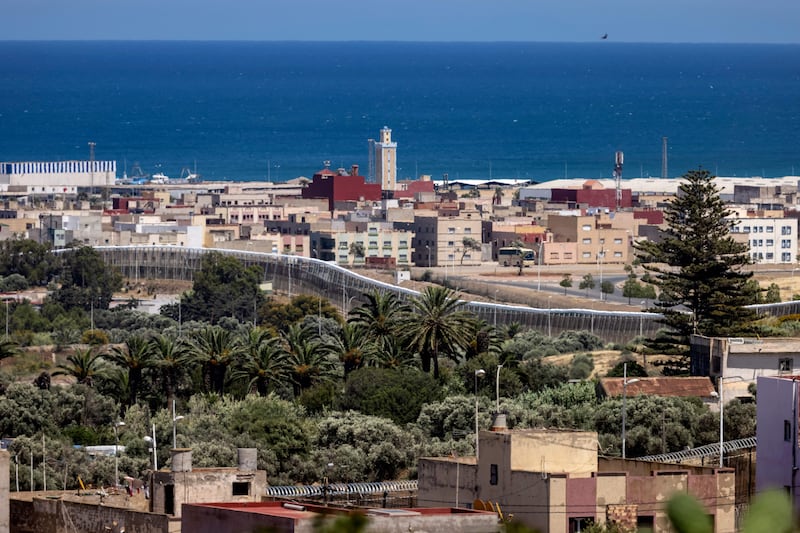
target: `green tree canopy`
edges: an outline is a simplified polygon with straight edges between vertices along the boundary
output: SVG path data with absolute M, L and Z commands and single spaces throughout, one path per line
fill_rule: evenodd
M 68 309 L 76 307 L 81 308 L 86 311 L 107 309 L 113 297 L 114 292 L 121 289 L 123 281 L 122 275 L 117 268 L 106 264 L 98 252 L 91 247 L 81 246 L 61 256 L 63 261 L 60 277 L 61 286 L 53 293 L 53 299 Z
M 677 195 L 665 209 L 666 229 L 661 232 L 660 239 L 635 244 L 637 256 L 646 270 L 653 275 L 652 281 L 660 290 L 660 299 L 654 304 L 663 316 L 662 322 L 670 329 L 674 344 L 688 346 L 688 339 L 692 332 L 712 336 L 742 334 L 746 326 L 754 317 L 753 312 L 744 306 L 752 301 L 752 295 L 746 286 L 752 274 L 741 270 L 749 262 L 748 245 L 734 240 L 729 231 L 735 222 L 720 196 L 719 191 L 708 171 L 700 169 L 689 172 L 684 176 Z
M 32 285 L 46 285 L 58 272 L 58 261 L 46 244 L 41 244 L 29 239 L 9 239 L 0 242 L 0 276 L 9 276 L 15 274 L 21 275 Z
M 560 280 L 559 285 L 564 288 L 564 293 L 566 297 L 567 291 L 567 289 L 572 287 L 573 286 L 573 282 L 570 274 L 564 274 L 563 278 Z
M 216 324 L 222 317 L 233 317 L 245 322 L 252 322 L 256 317 L 257 310 L 265 301 L 259 286 L 261 273 L 256 266 L 246 267 L 237 258 L 223 255 L 217 251 L 203 255 L 200 271 L 195 274 L 192 291 L 182 297 L 180 313 L 182 320 L 201 320 Z M 177 319 L 176 309 L 170 307 L 166 311 L 172 318 Z

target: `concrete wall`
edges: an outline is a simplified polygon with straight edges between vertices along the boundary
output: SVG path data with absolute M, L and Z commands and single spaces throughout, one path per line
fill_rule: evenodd
M 11 504 L 12 524 L 11 533 L 71 533 L 78 531 L 85 533 L 104 533 L 116 523 L 118 528 L 124 526 L 126 531 L 140 533 L 169 533 L 169 517 L 162 514 L 155 514 L 114 507 L 57 500 L 35 498 L 33 501 L 13 500 Z
M 4 451 L 0 451 L 0 533 L 9 533 L 10 521 L 9 501 L 10 487 L 10 477 L 9 473 L 10 463 L 10 456 L 8 452 Z
M 440 507 L 444 506 L 463 507 L 471 506 L 477 494 L 475 490 L 477 485 L 476 472 L 476 465 L 451 459 L 443 459 L 421 458 L 418 463 L 418 477 L 428 482 L 418 484 L 417 503 L 420 507 Z M 456 487 L 458 487 L 458 504 L 456 504 Z
M 480 435 L 481 465 L 479 472 L 480 477 L 488 480 L 490 464 L 504 465 L 499 468 L 537 472 L 568 473 L 573 477 L 589 477 L 597 468 L 597 433 L 587 432 L 534 430 L 536 431 L 518 431 L 507 433 L 482 431 Z

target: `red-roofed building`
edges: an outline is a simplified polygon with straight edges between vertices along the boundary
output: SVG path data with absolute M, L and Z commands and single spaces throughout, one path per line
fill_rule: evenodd
M 567 204 L 569 208 L 588 207 L 599 207 L 613 210 L 617 208 L 616 189 L 612 188 L 605 188 L 598 180 L 588 180 L 579 188 L 560 189 L 556 188 L 551 190 L 551 202 Z M 620 208 L 628 208 L 632 207 L 632 191 L 629 189 L 621 189 Z
M 363 176 L 358 175 L 358 165 L 353 165 L 349 174 L 343 168 L 335 171 L 326 168 L 314 174 L 312 181 L 302 192 L 302 198 L 324 198 L 328 200 L 329 211 L 335 210 L 337 203 L 350 202 L 379 201 L 383 198 L 380 184 L 368 184 Z

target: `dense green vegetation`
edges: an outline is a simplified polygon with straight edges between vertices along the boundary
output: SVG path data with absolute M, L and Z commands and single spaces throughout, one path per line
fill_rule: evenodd
M 685 353 L 688 349 L 690 335 L 697 334 L 712 336 L 738 336 L 747 334 L 756 314 L 745 306 L 757 301 L 751 283 L 752 272 L 743 271 L 743 267 L 750 263 L 748 243 L 736 241 L 730 233 L 735 221 L 729 217 L 732 213 L 724 203 L 710 173 L 701 169 L 685 173 L 676 197 L 670 201 L 664 211 L 667 228 L 661 232 L 660 240 L 639 242 L 636 246 L 638 260 L 651 276 L 651 281 L 659 290 L 659 298 L 654 303 L 656 310 L 664 316 L 662 321 L 666 328 L 661 336 L 652 343 L 662 349 Z
M 159 466 L 168 463 L 172 437 L 172 401 L 184 418 L 177 423 L 177 446 L 192 448 L 195 465 L 235 465 L 236 447 L 258 447 L 260 464 L 273 484 L 318 481 L 325 475 L 336 481 L 365 481 L 414 476 L 417 456 L 474 453 L 474 394 L 478 394 L 480 427 L 490 426 L 499 374 L 500 409 L 508 413 L 509 426 L 577 428 L 597 431 L 603 454 L 620 453 L 621 400 L 598 397 L 590 377 L 595 365 L 592 352 L 605 347 L 600 339 L 587 332 L 565 332 L 554 338 L 513 325 L 496 329 L 466 312 L 451 289 L 432 286 L 404 304 L 393 293 L 370 293 L 345 318 L 328 302 L 303 294 L 289 301 L 263 297 L 258 290 L 258 277 L 235 261 L 212 255 L 179 306 L 166 306 L 158 316 L 138 312 L 134 303 L 108 310 L 106 290 L 119 285 L 118 273 L 108 267 L 100 273 L 95 252 L 83 247 L 73 256 L 51 261 L 45 253 L 43 263 L 57 265 L 35 283 L 51 284 L 51 295 L 38 309 L 26 301 L 9 305 L 10 338 L 0 345 L 0 359 L 5 358 L 0 380 L 0 437 L 16 437 L 10 449 L 22 465 L 35 461 L 34 482 L 40 487 L 42 445 L 46 446 L 48 477 L 57 486 L 75 487 L 78 477 L 95 485 L 113 483 L 113 458 L 90 459 L 73 445 L 114 444 L 114 422 L 123 421 L 118 441 L 127 448 L 119 463 L 121 475 L 143 476 L 151 463 L 144 437 L 155 423 Z M 716 441 L 718 421 L 699 400 L 629 397 L 627 449 L 630 456 L 660 453 Z M 753 435 L 754 406 L 734 403 L 726 407 L 726 439 Z M 16 347 L 51 340 L 57 362 L 19 353 Z M 31 265 L 23 260 L 0 271 L 4 279 Z M 550 356 L 573 353 L 571 365 L 552 365 Z M 30 487 L 29 476 L 20 474 L 20 488 Z M 487 375 L 476 382 L 475 370 L 483 368 Z

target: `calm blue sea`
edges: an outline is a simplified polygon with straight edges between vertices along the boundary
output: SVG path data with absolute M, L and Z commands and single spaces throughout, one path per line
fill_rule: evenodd
M 184 167 L 195 167 L 206 179 L 283 180 L 314 173 L 329 159 L 334 167 L 359 164 L 364 175 L 368 166 L 368 142 L 386 124 L 398 144 L 399 176 L 449 173 L 451 178 L 521 178 L 544 180 L 565 177 L 610 178 L 616 150 L 625 151 L 624 177 L 661 176 L 662 137 L 669 137 L 669 175 L 674 176 L 701 165 L 721 176 L 800 174 L 800 45 L 626 44 L 601 41 L 584 44 L 505 43 L 101 42 L 0 42 L 0 161 L 88 159 L 88 140 L 96 143 L 96 159 L 117 159 L 120 173 L 138 163 L 147 173 L 163 172 L 176 178 Z

